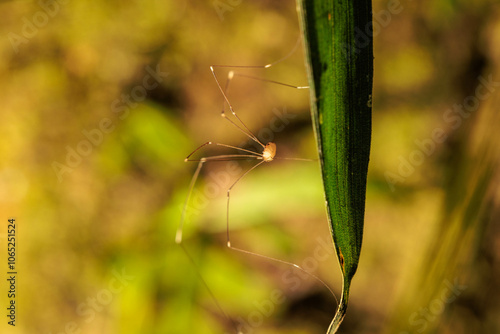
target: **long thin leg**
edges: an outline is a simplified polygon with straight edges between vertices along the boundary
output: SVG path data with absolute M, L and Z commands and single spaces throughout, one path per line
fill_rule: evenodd
M 264 148 L 265 146 L 250 130 L 239 117 L 235 112 L 232 105 L 220 83 L 219 79 L 215 73 L 213 66 L 210 66 L 211 71 L 213 75 L 217 85 L 225 100 L 228 105 L 231 112 L 234 117 L 238 120 L 241 125 L 241 126 L 237 124 L 233 121 L 226 117 L 224 109 L 222 110 L 221 115 L 221 116 L 225 118 L 229 121 L 237 128 L 251 139 L 262 146 Z
M 228 68 L 268 68 L 281 62 L 288 58 L 292 54 L 294 53 L 300 44 L 300 36 L 295 46 L 289 54 L 275 62 L 262 66 L 239 66 L 217 65 L 210 66 L 210 68 L 218 87 L 222 94 L 226 103 L 227 103 L 231 112 L 237 119 L 241 123 L 244 128 L 240 127 L 232 120 L 226 117 L 224 107 L 220 115 L 225 118 L 241 131 L 249 137 L 264 147 L 264 145 L 250 131 L 242 121 L 236 114 L 227 96 L 228 87 L 234 76 L 239 76 L 248 78 L 277 84 L 297 89 L 306 89 L 310 87 L 306 86 L 296 86 L 272 80 L 269 80 L 244 74 L 236 73 L 234 71 L 230 71 L 224 89 L 222 87 L 214 70 L 215 67 Z M 321 283 L 328 289 L 338 303 L 337 298 L 332 290 L 325 282 L 315 275 L 309 272 L 296 264 L 249 251 L 234 247 L 231 244 L 229 230 L 229 213 L 230 193 L 232 189 L 237 183 L 240 180 L 250 172 L 264 162 L 263 160 L 251 168 L 239 177 L 230 187 L 227 192 L 227 210 L 226 214 L 227 236 L 227 247 L 233 250 L 243 253 L 260 257 L 269 260 L 295 267 Z M 290 158 L 282 158 L 280 159 L 306 161 L 315 161 L 310 159 Z
M 271 63 L 264 65 L 212 65 L 212 67 L 229 68 L 269 68 L 287 59 L 294 53 L 295 53 L 300 44 L 302 39 L 300 35 L 299 36 L 296 43 L 290 52 L 283 57 Z
M 212 161 L 223 161 L 229 158 L 240 157 L 243 155 L 221 155 L 219 156 L 205 157 L 200 159 L 197 167 L 190 182 L 188 193 L 184 203 L 179 226 L 177 230 L 175 240 L 177 244 L 179 244 L 193 266 L 199 278 L 209 293 L 215 305 L 221 314 L 223 314 L 230 323 L 233 328 L 235 333 L 240 334 L 242 333 L 237 329 L 237 325 L 233 319 L 229 317 L 220 304 L 218 300 L 201 274 L 199 268 L 185 246 L 182 242 L 183 232 L 183 228 L 187 206 L 192 192 L 202 167 L 205 162 Z M 188 156 L 184 161 L 195 161 L 193 160 L 189 160 L 190 156 L 203 147 L 213 143 L 207 142 L 199 147 Z M 257 159 L 259 157 L 254 155 L 244 155 L 245 157 Z M 229 145 L 221 144 L 217 145 L 238 149 L 240 149 Z M 256 153 L 247 150 L 243 150 L 252 153 Z
M 185 158 L 184 162 L 191 161 L 202 161 L 200 160 L 207 161 L 211 160 L 224 161 L 220 159 L 218 158 L 253 158 L 257 158 L 262 156 L 262 154 L 252 151 L 248 150 L 238 147 L 230 145 L 220 143 L 212 142 L 209 141 L 201 145 L 192 152 Z M 218 146 L 221 146 L 253 154 L 251 156 L 245 155 L 219 155 L 210 157 L 206 157 L 199 159 L 190 159 L 191 156 L 202 148 L 209 145 L 211 145 L 214 144 Z
M 310 162 L 314 161 L 318 161 L 318 159 L 312 159 L 302 158 L 284 157 L 274 157 L 275 160 L 283 160 L 300 161 L 306 161 Z
M 180 245 L 184 252 L 195 269 L 199 278 L 209 293 L 215 305 L 221 314 L 223 314 L 230 323 L 233 328 L 235 333 L 240 334 L 242 333 L 237 329 L 237 325 L 233 319 L 229 317 L 222 307 L 200 272 L 197 265 L 185 246 L 182 242 L 183 240 L 183 228 L 187 206 L 196 182 L 202 167 L 205 162 L 214 161 L 219 161 L 234 160 L 235 158 L 258 159 L 263 159 L 258 153 L 233 146 L 219 143 L 207 142 L 196 149 L 186 157 L 185 161 L 197 161 L 199 162 L 191 180 L 188 191 L 183 207 L 181 215 L 181 220 L 177 230 L 175 239 L 176 243 Z M 198 160 L 189 159 L 192 155 L 203 147 L 212 144 L 214 144 L 250 153 L 252 154 L 238 155 L 221 155 L 209 157 L 204 157 Z
M 242 74 L 238 74 L 232 71 L 228 72 L 228 77 L 225 88 L 223 89 L 217 76 L 215 73 L 213 66 L 210 66 L 211 71 L 218 87 L 223 96 L 225 101 L 228 105 L 230 111 L 235 118 L 239 121 L 240 125 L 237 124 L 226 116 L 224 106 L 221 112 L 221 116 L 226 119 L 248 137 L 253 140 L 264 148 L 265 146 L 250 130 L 237 114 L 234 110 L 232 105 L 228 98 L 226 93 L 228 89 L 230 82 L 235 75 L 239 76 L 263 81 L 277 84 L 297 89 L 306 89 L 310 87 L 306 86 L 296 86 L 283 83 L 277 81 L 264 79 L 252 76 Z
M 264 162 L 265 161 L 262 161 L 253 166 L 244 173 L 238 177 L 234 183 L 228 188 L 227 193 L 227 205 L 226 216 L 227 236 L 227 246 L 232 249 L 231 245 L 229 231 L 229 211 L 230 193 L 232 189 L 238 182 L 240 180 L 245 176 Z
M 225 107 L 226 101 L 229 105 L 230 109 L 234 115 L 234 112 L 231 105 L 228 100 L 227 95 L 230 83 L 234 77 L 234 76 L 238 76 L 252 79 L 276 84 L 297 89 L 308 89 L 310 86 L 296 86 L 276 81 L 261 78 L 244 74 L 233 72 L 235 71 L 229 71 L 224 90 L 222 88 L 219 83 L 217 78 L 212 68 L 212 72 L 217 83 L 225 99 L 221 112 L 221 116 L 227 120 L 245 134 L 263 147 L 264 147 L 263 143 L 259 141 L 257 137 L 251 133 L 243 122 L 237 117 L 240 122 L 245 128 L 245 130 L 236 124 L 230 119 L 226 117 L 225 112 Z
M 188 190 L 188 193 L 184 202 L 184 203 L 181 215 L 181 219 L 176 233 L 176 237 L 175 240 L 177 244 L 181 244 L 182 242 L 183 228 L 187 206 L 189 200 L 195 184 L 201 169 L 203 165 L 206 161 L 204 160 L 200 160 L 191 180 Z
M 267 79 L 262 78 L 236 72 L 230 71 L 229 74 L 232 77 L 237 76 L 252 79 L 270 83 L 272 83 L 292 88 L 299 89 L 309 89 L 309 86 L 297 86 L 285 83 Z
M 229 216 L 230 194 L 234 186 L 244 177 L 253 170 L 266 161 L 261 161 L 249 169 L 244 173 L 238 177 L 234 183 L 228 188 L 227 193 L 226 221 L 226 225 L 227 229 L 226 233 L 227 235 L 227 247 L 232 250 L 266 259 L 267 260 L 271 260 L 283 264 L 288 265 L 300 270 L 318 281 L 326 287 L 333 296 L 338 304 L 338 300 L 335 294 L 331 288 L 321 279 L 317 276 L 298 265 L 294 263 L 282 260 L 268 256 L 256 253 L 246 250 L 232 246 L 230 239 Z
M 191 153 L 184 161 L 199 161 L 198 166 L 191 181 L 186 199 L 183 207 L 180 224 L 176 234 L 176 242 L 180 244 L 194 266 L 196 267 L 195 263 L 185 247 L 182 243 L 182 231 L 188 202 L 199 174 L 204 163 L 210 161 L 223 161 L 235 159 L 264 159 L 260 153 L 229 145 L 210 142 L 206 142 Z M 215 67 L 255 68 L 268 68 L 283 61 L 296 51 L 300 43 L 300 37 L 295 46 L 291 52 L 284 57 L 272 63 L 262 66 L 234 66 L 216 65 L 210 66 L 211 71 L 218 87 L 224 98 L 224 104 L 222 109 L 221 116 L 226 119 L 240 131 L 264 148 L 265 146 L 249 129 L 235 112 L 227 94 L 230 83 L 235 75 L 248 78 L 281 85 L 297 89 L 310 88 L 306 86 L 295 86 L 275 81 L 238 73 L 230 71 L 224 88 L 223 89 L 218 78 L 214 70 Z M 231 245 L 229 229 L 229 216 L 230 194 L 234 186 L 245 176 L 260 165 L 266 161 L 260 161 L 236 179 L 232 185 L 227 189 L 227 208 L 226 219 L 227 247 L 235 251 L 288 265 L 300 270 L 321 283 L 328 289 L 338 303 L 336 296 L 329 286 L 320 278 L 304 269 L 296 264 L 235 247 Z M 198 160 L 191 159 L 192 155 L 203 147 L 213 144 L 233 149 L 247 153 L 248 154 L 235 154 L 221 155 L 210 157 L 204 157 Z M 199 276 L 212 297 L 217 307 L 231 322 L 237 332 L 237 327 L 232 319 L 227 316 L 198 270 L 197 271 Z M 225 113 L 225 103 L 227 103 L 232 114 L 238 123 L 227 117 Z M 299 160 L 310 161 L 310 159 L 297 159 L 289 158 L 289 160 Z
M 225 88 L 223 89 L 212 65 L 210 68 L 215 80 L 218 87 L 223 96 L 225 101 L 228 105 L 231 112 L 235 118 L 239 121 L 240 125 L 237 124 L 232 120 L 226 116 L 224 105 L 221 112 L 221 116 L 227 120 L 239 130 L 243 133 L 248 137 L 260 145 L 264 148 L 265 146 L 250 130 L 246 125 L 235 112 L 232 105 L 227 96 L 229 85 L 232 80 L 234 76 L 239 76 L 252 79 L 276 84 L 297 89 L 308 89 L 310 86 L 296 86 L 272 80 L 265 79 L 244 74 L 236 73 L 233 71 L 229 71 L 226 83 Z
M 238 125 L 232 120 L 226 116 L 225 111 L 225 104 L 228 103 L 231 110 L 234 114 L 232 107 L 228 100 L 227 96 L 230 84 L 234 76 L 234 71 L 229 71 L 227 77 L 225 86 L 223 91 L 221 90 L 222 95 L 224 96 L 224 100 L 221 112 L 221 116 L 228 121 L 239 130 L 264 148 L 265 146 L 248 128 L 242 121 L 239 117 L 236 116 L 239 121 L 243 126 L 243 128 Z M 217 84 L 218 84 L 219 89 L 222 89 L 217 78 L 214 71 L 212 69 L 212 74 L 213 74 Z
M 183 229 L 187 207 L 190 198 L 196 182 L 202 167 L 205 162 L 216 161 L 226 161 L 238 159 L 263 159 L 258 153 L 247 150 L 229 145 L 217 143 L 208 142 L 195 149 L 185 160 L 186 162 L 189 161 L 199 162 L 197 167 L 194 173 L 188 188 L 188 193 L 184 202 L 182 211 L 181 215 L 181 219 L 177 230 L 175 239 L 177 244 L 182 244 Z M 220 155 L 208 157 L 203 157 L 199 159 L 190 159 L 191 156 L 201 148 L 211 144 L 215 144 L 251 153 L 253 154 L 238 154 Z
M 265 65 L 265 68 L 269 68 L 289 58 L 298 48 L 300 44 L 302 39 L 300 33 L 299 36 L 297 39 L 297 41 L 293 49 L 286 55 L 282 58 L 272 63 Z
M 220 304 L 214 293 L 213 293 L 208 284 L 203 277 L 198 269 L 199 267 L 196 263 L 193 258 L 188 251 L 184 244 L 180 244 L 180 248 L 181 247 L 191 263 L 196 270 L 197 275 L 199 279 L 205 287 L 206 290 L 208 291 L 211 298 L 215 305 L 219 311 L 230 323 L 233 328 L 235 333 L 239 334 L 243 334 L 237 329 L 237 325 L 235 321 L 230 317 L 229 317 Z
M 253 140 L 264 148 L 265 146 L 249 129 L 235 112 L 232 105 L 227 96 L 227 92 L 232 78 L 236 75 L 254 79 L 273 83 L 298 89 L 310 88 L 307 86 L 295 86 L 271 80 L 263 79 L 251 76 L 241 74 L 237 74 L 233 71 L 229 72 L 225 87 L 223 88 L 214 70 L 215 67 L 226 68 L 268 68 L 277 64 L 289 58 L 297 49 L 300 44 L 301 39 L 300 35 L 293 49 L 284 57 L 272 63 L 265 65 L 248 66 L 224 65 L 212 65 L 210 68 L 219 89 L 229 107 L 229 110 L 238 121 L 239 125 L 230 119 L 225 114 L 225 110 L 224 105 L 222 110 L 221 115 L 242 132 L 251 139 Z

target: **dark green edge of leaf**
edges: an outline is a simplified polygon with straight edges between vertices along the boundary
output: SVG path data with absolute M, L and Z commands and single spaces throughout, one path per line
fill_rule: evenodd
M 312 120 L 317 141 L 331 231 L 343 277 L 342 296 L 336 313 L 329 328 L 328 333 L 336 332 L 345 315 L 351 281 L 357 269 L 361 248 L 363 230 L 367 172 L 370 151 L 371 133 L 371 99 L 373 75 L 373 39 L 367 28 L 371 28 L 371 0 L 350 1 L 330 0 L 297 0 L 297 8 L 306 50 L 306 66 L 309 78 Z

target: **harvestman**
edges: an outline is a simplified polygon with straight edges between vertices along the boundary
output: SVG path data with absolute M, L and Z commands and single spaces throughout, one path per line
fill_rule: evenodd
M 244 177 L 253 170 L 262 164 L 271 162 L 276 159 L 307 161 L 311 161 L 311 159 L 290 158 L 284 158 L 276 157 L 276 145 L 274 142 L 262 143 L 249 129 L 235 112 L 232 105 L 227 96 L 227 91 L 230 83 L 234 76 L 239 76 L 277 84 L 297 89 L 308 89 L 308 86 L 294 86 L 276 81 L 259 78 L 244 74 L 229 71 L 226 83 L 224 90 L 213 68 L 269 68 L 278 63 L 286 59 L 295 52 L 300 43 L 300 38 L 296 45 L 290 53 L 281 59 L 272 63 L 261 66 L 245 66 L 213 65 L 209 67 L 225 102 L 221 114 L 221 117 L 229 121 L 232 125 L 249 138 L 262 147 L 262 153 L 257 152 L 234 146 L 215 142 L 208 141 L 197 148 L 185 158 L 184 162 L 199 162 L 191 180 L 187 196 L 183 206 L 180 223 L 176 233 L 176 243 L 183 247 L 191 262 L 195 263 L 182 244 L 184 220 L 188 202 L 201 169 L 205 162 L 238 160 L 242 159 L 249 160 L 254 159 L 260 161 L 239 176 L 231 185 L 227 190 L 226 219 L 226 225 L 227 247 L 233 250 L 281 263 L 294 267 L 314 278 L 324 285 L 337 300 L 335 294 L 323 280 L 294 263 L 259 254 L 232 246 L 230 238 L 229 227 L 229 213 L 230 193 L 234 186 Z M 203 157 L 199 159 L 191 159 L 191 156 L 198 151 L 208 145 L 214 145 L 228 148 L 243 152 L 243 154 L 229 154 Z M 209 291 L 218 308 L 226 315 L 203 279 L 200 274 L 199 276 L 203 283 Z M 233 120 L 226 115 L 225 108 L 225 103 L 229 106 L 229 110 L 236 120 Z

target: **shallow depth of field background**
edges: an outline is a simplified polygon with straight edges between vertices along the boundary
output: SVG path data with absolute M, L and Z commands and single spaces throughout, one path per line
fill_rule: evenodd
M 249 147 L 248 139 L 219 116 L 224 101 L 210 72 L 210 64 L 263 65 L 280 59 L 294 49 L 299 33 L 294 1 L 96 1 L 2 1 L 0 52 L 1 140 L 0 149 L 0 284 L 0 333 L 237 333 L 224 313 L 243 326 L 242 333 L 325 333 L 337 305 L 325 287 L 287 265 L 226 250 L 226 189 L 250 163 L 214 163 L 204 168 L 188 208 L 183 240 L 195 266 L 174 240 L 189 182 L 197 164 L 182 161 L 190 152 L 207 140 Z M 389 2 L 375 0 L 374 5 L 375 31 L 375 70 L 373 96 L 373 140 L 368 182 L 364 244 L 358 272 L 353 282 L 349 309 L 340 333 L 500 333 L 499 261 L 500 247 L 498 182 L 500 79 L 500 6 L 494 1 L 413 1 Z M 261 166 L 239 182 L 232 192 L 230 217 L 233 246 L 306 266 L 340 295 L 340 273 L 328 230 L 318 163 L 280 160 Z M 229 88 L 229 98 L 248 127 L 264 140 L 278 143 L 278 156 L 316 159 L 317 153 L 309 113 L 308 92 L 236 76 Z M 9 216 L 17 219 L 18 248 L 17 327 L 6 325 L 6 227 Z M 286 60 L 269 69 L 240 69 L 243 73 L 295 85 L 307 85 L 302 46 Z M 201 151 L 197 156 L 232 152 L 219 147 Z M 223 310 L 218 308 L 199 276 L 203 278 Z M 217 74 L 224 84 L 228 69 L 217 69 Z M 155 81 L 150 72 L 163 72 Z M 91 144 L 85 134 L 93 133 Z

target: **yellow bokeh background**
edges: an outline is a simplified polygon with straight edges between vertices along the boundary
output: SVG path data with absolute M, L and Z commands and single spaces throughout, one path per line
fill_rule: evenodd
M 44 0 L 2 2 L 0 57 L 1 140 L 0 147 L 0 284 L 1 333 L 234 333 L 238 322 L 244 333 L 325 333 L 336 307 L 335 299 L 321 283 L 282 263 L 226 249 L 226 190 L 252 163 L 210 163 L 202 170 L 187 209 L 183 244 L 189 255 L 174 240 L 196 162 L 184 163 L 184 158 L 206 140 L 249 147 L 249 139 L 219 116 L 224 100 L 209 69 L 209 65 L 264 65 L 291 55 L 269 69 L 239 68 L 236 72 L 298 86 L 307 85 L 302 46 L 290 54 L 300 35 L 294 1 L 117 1 Z M 500 7 L 495 1 L 375 1 L 372 6 L 378 29 L 374 35 L 373 139 L 369 170 L 363 250 L 342 333 L 494 333 L 500 328 L 498 270 L 498 197 L 499 120 Z M 237 183 L 231 192 L 230 217 L 231 241 L 235 247 L 307 267 L 339 294 L 341 288 L 340 273 L 329 235 L 318 162 L 281 160 L 262 165 Z M 260 137 L 277 142 L 279 157 L 314 159 L 318 158 L 309 113 L 309 92 L 237 76 L 229 86 L 228 97 L 246 126 Z M 16 327 L 8 325 L 7 219 L 16 218 Z M 452 301 L 439 304 L 439 295 L 448 283 L 468 286 Z M 226 148 L 208 147 L 195 156 L 234 153 Z M 486 98 L 478 98 L 477 89 L 485 80 L 490 82 Z M 224 86 L 229 68 L 216 68 L 216 75 Z M 452 108 L 473 103 L 462 115 Z M 439 142 L 433 139 L 436 130 L 441 134 Z

